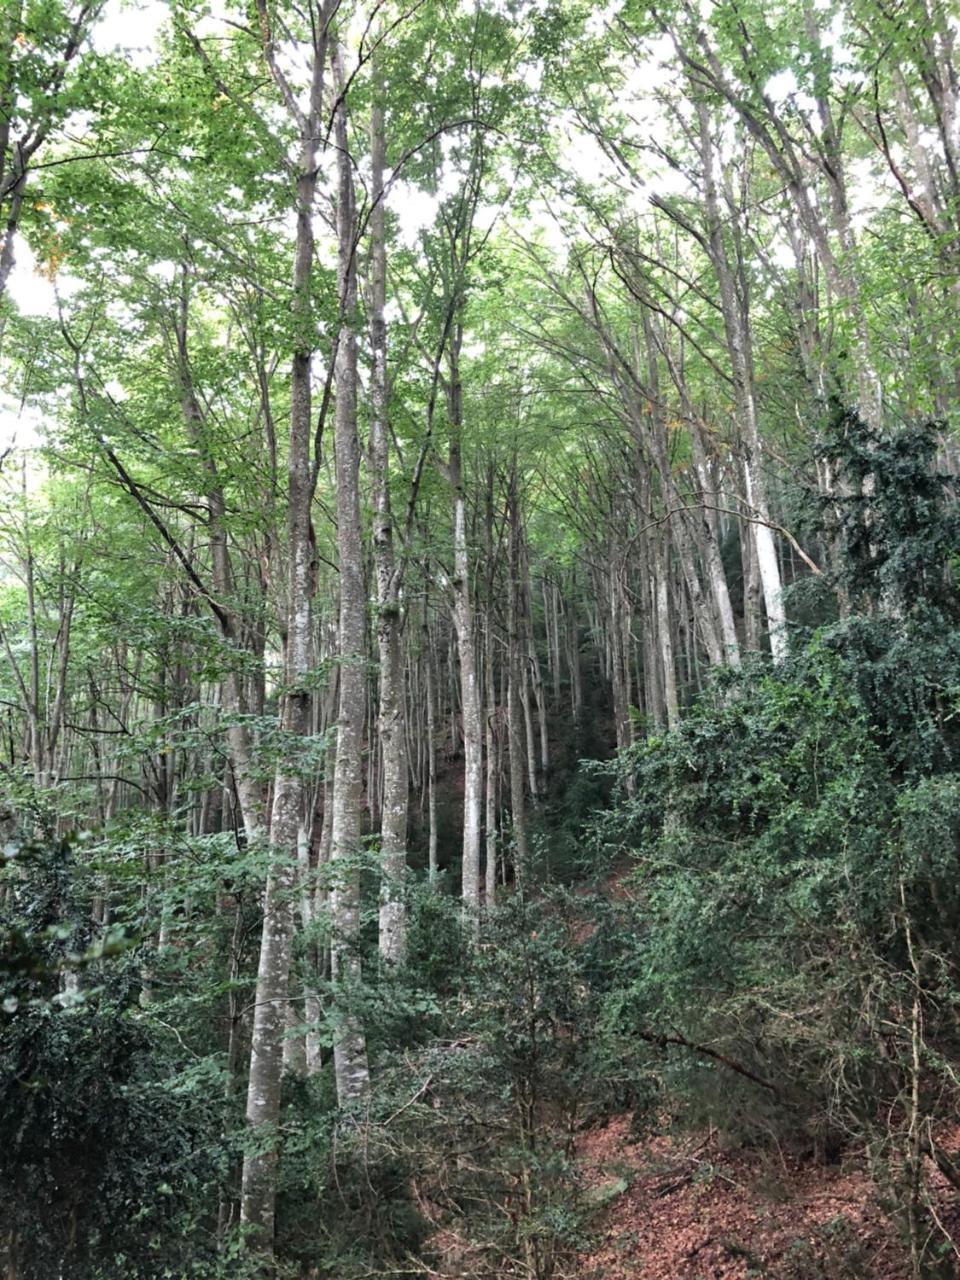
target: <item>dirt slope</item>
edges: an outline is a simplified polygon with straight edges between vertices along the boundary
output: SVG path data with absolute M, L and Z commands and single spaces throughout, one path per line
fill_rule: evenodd
M 904 1280 L 908 1265 L 867 1176 L 859 1169 L 805 1164 L 757 1151 L 724 1153 L 713 1138 L 685 1139 L 658 1138 L 631 1143 L 628 1118 L 620 1118 L 583 1136 L 580 1152 L 590 1196 L 604 1206 L 592 1250 L 581 1259 L 577 1280 L 746 1280 L 747 1276 L 788 1280 Z

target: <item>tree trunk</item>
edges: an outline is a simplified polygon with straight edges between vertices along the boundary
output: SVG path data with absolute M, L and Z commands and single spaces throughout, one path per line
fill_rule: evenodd
M 282 1068 L 297 865 L 297 849 L 303 793 L 302 777 L 285 758 L 277 765 L 269 834 L 274 855 L 265 890 L 263 927 L 256 987 L 246 1114 L 254 1149 L 244 1158 L 241 1191 L 241 1223 L 255 1229 L 253 1244 L 265 1251 L 272 1251 L 278 1151 L 276 1129 L 280 1115 Z M 316 142 L 320 129 L 325 57 L 324 36 L 314 49 L 309 117 L 303 121 L 297 185 L 297 212 L 293 288 L 295 342 L 291 376 L 291 402 L 288 471 L 287 628 L 280 722 L 282 731 L 292 739 L 307 735 L 310 729 L 310 694 L 305 682 L 312 661 L 312 600 L 315 570 L 310 512 L 314 486 L 310 455 L 312 436 L 311 372 L 313 333 L 311 290 L 314 246 L 313 221 L 317 179 Z
M 359 491 L 359 447 L 356 418 L 357 374 L 355 228 L 353 179 L 347 131 L 345 102 L 342 98 L 336 114 L 338 189 L 337 226 L 339 241 L 338 286 L 343 306 L 343 317 L 336 359 L 335 451 L 337 536 L 340 576 L 339 646 L 340 698 L 333 794 L 332 845 L 333 889 L 331 899 L 333 938 L 331 953 L 332 974 L 336 983 L 337 1029 L 334 1054 L 337 1095 L 341 1107 L 358 1101 L 368 1093 L 369 1079 L 365 1034 L 354 1009 L 355 990 L 361 979 L 360 962 L 355 950 L 360 924 L 360 892 L 358 859 L 362 851 L 362 755 L 366 686 L 365 652 L 366 610 Z
M 520 610 L 521 606 L 519 515 L 515 471 L 511 473 L 508 500 L 510 579 L 508 598 L 508 729 L 509 736 L 511 825 L 513 834 L 515 867 L 518 881 L 522 886 L 528 869 L 528 845 L 524 783 L 524 762 L 526 754 L 524 740 L 524 713 L 521 705 L 523 682 L 521 660 Z
M 406 916 L 404 893 L 408 815 L 408 771 L 404 725 L 404 689 L 400 642 L 401 611 L 400 596 L 400 570 L 395 557 L 389 482 L 389 441 L 387 396 L 386 271 L 385 202 L 384 180 L 385 146 L 382 104 L 377 100 L 371 110 L 372 209 L 369 222 L 371 241 L 370 300 L 370 337 L 371 353 L 369 450 L 373 515 L 373 545 L 377 591 L 377 635 L 379 666 L 378 730 L 383 770 L 383 791 L 381 809 L 381 896 L 379 918 L 379 946 L 381 958 L 391 963 L 402 959 L 405 944 Z
M 757 422 L 745 303 L 738 295 L 735 276 L 728 259 L 718 205 L 715 170 L 715 154 L 709 111 L 702 102 L 698 105 L 701 155 L 704 166 L 704 187 L 708 233 L 712 264 L 718 281 L 727 346 L 732 370 L 736 415 L 744 452 L 745 499 L 751 519 L 752 541 L 764 597 L 771 653 L 775 662 L 783 659 L 787 652 L 786 618 L 783 604 L 781 579 L 762 468 L 762 450 Z
M 462 424 L 462 389 L 459 360 L 463 337 L 462 323 L 458 321 L 449 349 L 448 415 L 451 433 L 447 471 L 453 497 L 453 613 L 459 661 L 464 755 L 464 789 L 462 867 L 462 897 L 464 912 L 473 926 L 477 928 L 480 891 L 481 808 L 483 792 L 482 744 L 483 736 L 475 624 L 470 587 L 470 560 L 467 536 L 466 501 L 462 470 L 461 438 Z
M 428 619 L 425 605 L 425 617 L 423 630 L 426 689 L 427 776 L 428 808 L 428 872 L 431 882 L 438 876 L 438 845 L 436 792 L 437 780 L 436 739 L 436 722 L 434 657 Z
M 667 727 L 672 730 L 679 724 L 679 709 L 668 576 L 669 548 L 659 538 L 654 545 L 654 560 L 656 619 L 656 631 L 659 653 L 664 703 L 666 709 Z

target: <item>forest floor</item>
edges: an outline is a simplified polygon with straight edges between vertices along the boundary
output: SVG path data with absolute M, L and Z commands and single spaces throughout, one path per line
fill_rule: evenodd
M 775 1280 L 904 1280 L 910 1270 L 893 1224 L 884 1216 L 875 1187 L 866 1172 L 853 1162 L 827 1165 L 754 1150 L 723 1150 L 715 1136 L 631 1138 L 629 1117 L 621 1117 L 582 1135 L 579 1152 L 589 1196 L 602 1208 L 590 1250 L 580 1257 L 576 1280 L 746 1280 L 747 1276 Z

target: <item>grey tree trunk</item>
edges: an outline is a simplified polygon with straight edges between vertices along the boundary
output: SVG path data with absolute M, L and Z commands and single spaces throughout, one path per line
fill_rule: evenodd
M 571 600 L 571 606 L 567 611 L 566 643 L 567 647 L 567 663 L 570 674 L 570 708 L 579 744 L 579 731 L 582 717 L 583 701 L 582 674 L 581 670 L 579 625 L 574 601 Z
M 453 499 L 453 551 L 452 612 L 456 632 L 459 663 L 464 755 L 464 793 L 462 867 L 462 901 L 465 914 L 472 925 L 477 928 L 480 900 L 480 857 L 483 786 L 482 748 L 483 732 L 476 632 L 470 586 L 470 558 L 467 534 L 466 499 L 462 470 L 461 438 L 462 420 L 462 389 L 459 360 L 463 337 L 462 325 L 458 320 L 449 350 L 448 415 L 451 434 L 447 472 Z
M 726 663 L 732 666 L 740 666 L 740 650 L 728 584 L 720 550 L 715 514 L 705 508 L 698 516 L 699 542 L 718 619 Z M 712 489 L 706 452 L 700 427 L 694 416 L 689 414 L 689 428 L 694 464 L 703 501 L 707 502 Z
M 298 835 L 298 851 L 301 921 L 304 932 L 309 935 L 315 923 L 316 915 L 316 892 L 314 888 L 311 861 L 312 837 L 314 813 L 312 803 L 308 809 L 308 816 Z M 304 1067 L 307 1075 L 317 1075 L 321 1065 L 321 1047 L 318 1029 L 321 1015 L 321 1008 L 316 986 L 311 976 L 305 983 L 303 1010 L 306 1022 L 306 1029 L 303 1036 L 304 1050 Z M 311 943 L 309 948 L 312 974 L 316 973 L 316 945 Z
M 312 599 L 315 571 L 310 511 L 314 486 L 311 464 L 312 421 L 311 376 L 313 334 L 311 291 L 314 246 L 313 221 L 317 181 L 317 140 L 321 129 L 326 29 L 314 47 L 309 111 L 300 120 L 296 234 L 293 281 L 294 347 L 291 375 L 291 404 L 287 488 L 287 631 L 280 721 L 283 732 L 294 739 L 310 733 L 310 695 L 306 683 L 312 656 Z M 263 925 L 255 997 L 246 1115 L 254 1149 L 244 1158 L 241 1188 L 241 1223 L 254 1229 L 252 1243 L 265 1251 L 272 1251 L 278 1151 L 277 1128 L 280 1110 L 284 1043 L 303 786 L 301 775 L 281 759 L 275 778 L 270 830 L 273 860 L 265 891 Z
M 526 816 L 524 768 L 526 754 L 522 700 L 523 681 L 520 649 L 521 637 L 520 529 L 515 474 L 511 474 L 508 499 L 509 541 L 508 641 L 508 714 L 510 801 L 516 875 L 519 883 L 523 884 L 528 868 L 529 855 Z
M 656 604 L 656 631 L 663 686 L 663 693 L 668 728 L 673 729 L 679 724 L 679 701 L 677 687 L 668 573 L 668 549 L 662 540 L 657 540 L 654 549 L 655 598 Z
M 617 750 L 623 750 L 632 744 L 632 729 L 629 710 L 630 702 L 629 682 L 630 678 L 629 658 L 624 642 L 629 627 L 623 583 L 625 568 L 622 563 L 622 555 L 619 551 L 612 557 L 609 579 L 609 624 L 608 628 L 612 694 Z
M 485 525 L 486 595 L 484 621 L 484 681 L 485 757 L 486 761 L 484 829 L 485 839 L 484 886 L 484 903 L 488 909 L 495 904 L 498 868 L 498 824 L 497 787 L 500 767 L 498 744 L 495 670 L 494 619 L 494 603 L 499 558 L 495 550 L 494 487 L 494 469 L 492 464 L 488 467 L 485 493 L 486 511 Z
M 426 692 L 427 774 L 428 810 L 428 873 L 431 881 L 436 879 L 439 870 L 438 862 L 437 801 L 436 795 L 437 777 L 436 742 L 436 724 L 434 656 L 428 620 L 425 613 L 425 619 L 423 628 Z
M 389 442 L 387 392 L 386 269 L 385 201 L 384 180 L 385 150 L 383 109 L 379 100 L 371 107 L 372 208 L 369 223 L 371 242 L 370 292 L 370 333 L 371 357 L 369 449 L 373 519 L 373 547 L 377 588 L 377 637 L 379 664 L 378 728 L 383 772 L 383 790 L 381 810 L 381 896 L 379 918 L 379 948 L 382 959 L 397 963 L 404 954 L 406 923 L 404 888 L 407 867 L 408 769 L 404 723 L 404 689 L 400 642 L 401 606 L 400 595 L 401 571 L 395 556 L 389 482 Z
M 338 190 L 337 229 L 339 242 L 338 287 L 344 310 L 336 360 L 335 456 L 337 535 L 340 576 L 339 630 L 340 695 L 334 780 L 331 845 L 332 881 L 331 907 L 332 925 L 331 969 L 336 985 L 337 1036 L 333 1047 L 338 1101 L 342 1107 L 360 1101 L 368 1091 L 369 1079 L 365 1034 L 353 1006 L 362 971 L 355 947 L 360 925 L 359 857 L 362 850 L 362 822 L 363 740 L 366 688 L 366 602 L 359 493 L 359 447 L 356 418 L 357 390 L 356 284 L 354 188 L 344 99 L 336 112 Z M 334 54 L 340 90 L 339 54 Z
M 495 903 L 497 883 L 498 841 L 497 784 L 500 767 L 497 728 L 496 723 L 497 715 L 495 682 L 492 608 L 488 599 L 485 644 L 485 726 L 486 742 L 485 825 L 485 905 L 490 908 Z
M 771 653 L 776 662 L 787 654 L 786 616 L 783 603 L 781 578 L 762 467 L 762 449 L 758 429 L 745 309 L 738 294 L 735 275 L 727 255 L 717 195 L 715 151 L 709 111 L 702 101 L 698 106 L 701 156 L 703 163 L 704 194 L 710 255 L 719 288 L 726 340 L 732 370 L 736 416 L 744 452 L 745 499 L 750 512 L 753 547 L 763 591 Z

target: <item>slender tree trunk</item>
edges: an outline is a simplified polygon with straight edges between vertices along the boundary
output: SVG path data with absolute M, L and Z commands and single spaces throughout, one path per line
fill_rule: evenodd
M 543 676 L 537 652 L 532 603 L 533 598 L 530 582 L 528 555 L 524 555 L 527 610 L 526 610 L 528 657 L 533 696 L 536 705 L 538 736 L 540 752 L 539 765 L 538 790 L 542 793 L 546 787 L 550 766 L 549 734 L 547 719 L 547 707 Z
M 718 204 L 715 169 L 715 152 L 709 112 L 705 104 L 698 104 L 701 154 L 704 165 L 704 190 L 711 259 L 718 282 L 728 350 L 731 363 L 737 419 L 744 451 L 744 472 L 745 498 L 751 517 L 752 539 L 764 597 L 771 653 L 775 661 L 781 661 L 787 654 L 786 618 L 783 604 L 782 585 L 762 467 L 762 450 L 758 427 L 744 303 L 737 293 L 736 279 L 728 259 Z
M 307 1075 L 314 1076 L 319 1072 L 321 1064 L 321 1049 L 319 1031 L 321 1008 L 315 982 L 317 967 L 316 943 L 310 938 L 308 949 L 309 962 L 307 979 L 304 988 L 304 1013 L 306 1024 L 304 1039 L 305 1070 Z M 313 843 L 314 807 L 313 801 L 308 809 L 308 816 L 298 835 L 298 852 L 301 922 L 304 933 L 309 937 L 314 928 L 316 916 L 316 893 L 311 855 Z
M 483 792 L 482 746 L 483 734 L 475 621 L 470 588 L 470 559 L 467 535 L 466 500 L 462 469 L 461 435 L 462 427 L 462 388 L 460 370 L 460 353 L 463 337 L 462 325 L 458 320 L 449 350 L 448 413 L 451 434 L 447 472 L 453 495 L 453 613 L 459 661 L 464 753 L 464 793 L 462 867 L 462 900 L 465 913 L 476 925 L 480 898 L 481 811 Z
M 580 653 L 580 635 L 576 609 L 573 604 L 571 591 L 571 603 L 567 613 L 566 639 L 567 643 L 567 663 L 570 674 L 570 707 L 575 728 L 578 745 L 583 705 L 583 695 Z
M 492 464 L 488 469 L 486 490 L 485 556 L 487 564 L 484 640 L 485 744 L 486 767 L 484 824 L 485 828 L 485 868 L 484 899 L 486 907 L 490 908 L 495 904 L 497 883 L 498 839 L 497 786 L 500 765 L 496 721 L 497 714 L 496 699 L 494 627 L 494 606 L 498 561 L 494 548 L 494 470 Z
M 437 786 L 435 677 L 433 649 L 425 604 L 424 628 L 424 649 L 426 692 L 427 770 L 428 824 L 428 872 L 431 882 L 438 876 L 438 846 L 436 790 Z
M 297 866 L 297 852 L 303 793 L 302 775 L 282 759 L 275 775 L 270 831 L 273 859 L 265 890 L 264 915 L 255 998 L 246 1116 L 254 1148 L 244 1159 L 241 1192 L 241 1223 L 255 1229 L 253 1244 L 265 1251 L 272 1251 L 282 1072 Z M 310 731 L 310 694 L 305 681 L 312 661 L 312 599 L 315 569 L 310 511 L 314 486 L 310 454 L 312 439 L 311 373 L 313 333 L 311 290 L 314 245 L 313 222 L 317 180 L 316 154 L 322 110 L 325 49 L 323 36 L 314 51 L 309 117 L 303 121 L 297 185 L 297 213 L 293 289 L 293 311 L 296 328 L 291 377 L 291 406 L 288 463 L 287 634 L 280 720 L 282 731 L 294 740 Z
M 355 225 L 353 178 L 343 98 L 336 114 L 338 189 L 337 227 L 339 242 L 338 283 L 344 314 L 336 357 L 335 445 L 337 538 L 340 575 L 339 645 L 340 697 L 333 794 L 332 841 L 333 890 L 331 904 L 333 935 L 331 954 L 332 973 L 337 985 L 337 1032 L 334 1054 L 337 1094 L 341 1107 L 359 1101 L 370 1088 L 365 1033 L 353 1006 L 361 972 L 355 944 L 359 933 L 360 891 L 358 859 L 362 850 L 362 754 L 366 688 L 365 652 L 366 610 L 359 490 L 359 447 L 356 418 L 357 376 Z
M 522 709 L 526 748 L 528 787 L 532 806 L 535 810 L 539 802 L 539 785 L 537 771 L 537 754 L 530 691 L 530 667 L 527 646 L 527 632 L 523 620 L 524 599 L 522 591 L 517 605 L 521 620 L 519 624 L 518 649 L 520 666 L 518 691 Z
M 486 669 L 486 776 L 485 809 L 485 903 L 489 907 L 495 904 L 497 880 L 498 843 L 497 783 L 500 767 L 498 739 L 496 724 L 497 713 L 493 663 L 493 644 L 488 642 Z M 488 627 L 492 624 L 488 615 Z
M 727 580 L 720 549 L 715 516 L 705 508 L 696 518 L 700 533 L 699 542 L 711 592 L 720 625 L 720 630 L 726 662 L 732 666 L 740 666 L 740 649 Z M 699 423 L 689 414 L 689 429 L 695 468 L 703 501 L 708 504 L 712 502 L 711 486 L 706 453 Z
M 762 591 L 754 541 L 750 520 L 742 516 L 738 521 L 743 587 L 744 646 L 748 653 L 758 653 L 761 647 L 762 623 Z
M 664 703 L 668 728 L 673 730 L 679 723 L 679 701 L 677 688 L 668 574 L 669 550 L 660 539 L 654 543 L 654 589 L 656 620 L 656 633 Z
M 381 897 L 379 919 L 379 946 L 381 958 L 391 963 L 402 959 L 405 943 L 406 917 L 404 886 L 406 871 L 409 785 L 403 710 L 404 689 L 400 642 L 400 569 L 395 558 L 389 482 L 389 436 L 387 416 L 386 249 L 384 172 L 385 154 L 383 108 L 378 99 L 371 108 L 372 207 L 369 223 L 371 242 L 370 297 L 370 341 L 372 353 L 369 442 L 373 519 L 373 545 L 377 590 L 377 635 L 379 666 L 379 697 L 378 728 L 383 770 L 383 792 L 381 808 Z
M 629 697 L 626 680 L 629 669 L 627 657 L 624 651 L 624 594 L 622 586 L 623 569 L 619 562 L 620 556 L 619 551 L 616 556 L 612 556 L 609 585 L 609 627 L 610 667 L 617 750 L 625 750 L 632 742 L 629 709 Z
M 510 579 L 508 598 L 508 731 L 509 737 L 511 822 L 517 880 L 522 884 L 527 873 L 529 856 L 524 785 L 524 765 L 525 755 L 522 700 L 523 677 L 522 679 L 520 616 L 521 603 L 520 564 L 521 556 L 519 518 L 515 470 L 511 473 L 508 497 Z

